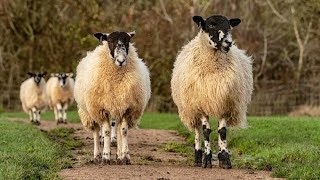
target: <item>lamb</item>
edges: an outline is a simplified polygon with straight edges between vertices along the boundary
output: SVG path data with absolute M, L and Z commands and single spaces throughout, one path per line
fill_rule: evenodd
M 117 164 L 130 164 L 130 160 L 128 144 L 128 129 L 136 126 L 146 106 L 151 94 L 149 71 L 143 60 L 139 58 L 135 48 L 130 41 L 135 33 L 119 32 L 117 31 L 110 34 L 96 33 L 93 35 L 103 44 L 98 46 L 95 50 L 88 52 L 86 57 L 81 60 L 77 67 L 77 78 L 75 82 L 75 99 L 78 104 L 78 112 L 83 126 L 93 132 L 94 144 L 94 162 L 100 162 L 101 158 L 99 143 L 99 132 L 101 127 L 104 138 L 102 160 L 103 164 L 110 164 L 110 158 L 111 154 L 110 145 L 110 121 L 115 119 L 117 130 Z
M 20 85 L 20 98 L 24 112 L 29 114 L 31 123 L 38 125 L 40 124 L 40 113 L 46 108 L 47 104 L 47 98 L 45 90 L 46 82 L 44 78 L 43 77 L 47 74 L 46 72 L 42 73 L 37 72 L 33 73 L 31 72 L 26 73 L 31 76 Z
M 209 116 L 218 118 L 218 144 L 219 148 L 218 157 L 220 167 L 228 169 L 232 167 L 226 140 L 227 125 L 229 126 L 240 125 L 240 127 L 246 127 L 246 116 L 247 106 L 250 102 L 253 89 L 252 66 L 252 61 L 251 57 L 246 56 L 245 52 L 237 48 L 232 41 L 230 29 L 238 25 L 242 21 L 239 19 L 232 19 L 228 20 L 225 16 L 210 16 L 205 20 L 199 16 L 194 16 L 193 21 L 199 26 L 200 30 L 196 37 L 183 47 L 181 52 L 177 56 L 174 66 L 171 83 L 172 95 L 174 101 L 178 108 L 179 117 L 189 130 L 195 131 L 195 166 L 201 166 L 205 168 L 212 168 L 211 160 L 212 156 L 210 141 L 211 128 L 209 122 Z M 200 134 L 202 124 L 204 139 L 204 156 L 202 161 L 201 139 Z
M 54 110 L 55 118 L 57 124 L 62 123 L 67 123 L 67 116 L 66 111 L 68 107 L 74 100 L 73 94 L 74 88 L 74 80 L 72 79 L 73 73 L 51 73 L 51 78 L 47 81 L 46 90 L 48 98 L 49 107 Z

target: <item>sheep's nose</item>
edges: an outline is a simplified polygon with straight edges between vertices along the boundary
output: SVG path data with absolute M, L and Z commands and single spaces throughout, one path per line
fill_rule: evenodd
M 233 45 L 232 44 L 232 42 L 227 40 L 223 41 L 229 46 Z

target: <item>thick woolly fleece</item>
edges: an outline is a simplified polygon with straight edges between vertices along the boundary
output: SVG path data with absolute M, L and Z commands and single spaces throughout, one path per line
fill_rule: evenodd
M 150 79 L 148 69 L 142 60 L 139 58 L 133 45 L 130 42 L 127 63 L 127 65 L 123 67 L 116 66 L 110 52 L 107 42 L 103 41 L 103 45 L 98 46 L 94 51 L 88 52 L 86 57 L 81 60 L 77 68 L 77 73 L 74 93 L 76 102 L 78 103 L 79 113 L 82 123 L 85 127 L 92 130 L 96 124 L 101 125 L 104 120 L 109 121 L 110 115 L 113 120 L 121 121 L 124 117 L 128 122 L 129 128 L 136 125 L 146 106 L 151 94 Z
M 59 81 L 57 77 L 52 77 L 47 81 L 46 90 L 48 98 L 49 107 L 52 108 L 58 104 L 59 103 L 63 106 L 64 104 L 68 104 L 69 105 L 73 102 L 74 98 L 74 81 L 73 79 L 69 77 L 66 79 L 66 83 L 65 87 L 62 88 L 59 83 Z
M 175 61 L 171 83 L 172 95 L 174 102 L 178 107 L 179 115 L 183 123 L 191 130 L 201 125 L 201 117 L 208 116 L 226 119 L 227 125 L 231 126 L 238 125 L 241 127 L 246 127 L 246 117 L 247 105 L 251 100 L 251 96 L 253 89 L 252 66 L 252 61 L 251 57 L 246 56 L 245 52 L 233 45 L 228 53 L 224 53 L 210 47 L 207 39 L 205 33 L 201 30 L 195 38 L 186 45 L 185 45 Z
M 42 78 L 39 84 L 37 85 L 34 81 L 33 77 L 31 77 L 23 82 L 20 87 L 20 99 L 22 103 L 22 107 L 24 111 L 24 112 L 29 113 L 29 110 L 30 112 L 34 106 L 36 109 L 41 111 L 45 109 L 47 105 L 47 98 L 45 89 L 46 85 L 46 81 Z

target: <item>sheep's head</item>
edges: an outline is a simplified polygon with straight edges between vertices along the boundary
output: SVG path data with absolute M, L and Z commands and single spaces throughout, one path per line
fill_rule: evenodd
M 115 64 L 120 67 L 124 66 L 127 64 L 127 60 L 129 48 L 129 44 L 131 39 L 135 34 L 135 32 L 128 32 L 130 33 L 124 32 L 120 32 L 116 31 L 109 34 L 99 33 L 95 33 L 94 35 L 100 42 L 105 41 L 107 41 L 110 52 Z
M 226 17 L 218 15 L 217 15 L 209 17 L 205 20 L 200 16 L 195 16 L 193 17 L 193 21 L 204 31 L 207 36 L 209 45 L 214 48 L 219 50 L 225 53 L 227 53 L 232 45 L 232 38 L 230 30 L 231 28 L 236 26 L 240 24 L 241 20 L 237 18 L 235 19 L 229 19 L 229 21 Z
M 33 78 L 35 83 L 38 84 L 41 82 L 41 78 L 42 78 L 48 73 L 46 72 L 42 73 L 36 72 L 33 73 L 31 72 L 26 73 L 31 77 Z
M 73 75 L 73 73 L 52 73 L 51 76 L 54 77 L 58 78 L 59 84 L 61 88 L 64 88 L 65 87 L 67 83 L 67 79 L 68 77 L 72 77 Z

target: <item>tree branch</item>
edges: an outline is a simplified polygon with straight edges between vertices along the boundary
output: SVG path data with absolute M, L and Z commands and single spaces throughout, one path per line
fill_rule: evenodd
M 282 22 L 288 22 L 288 20 L 278 12 L 270 1 L 271 0 L 267 0 L 267 2 L 269 6 L 275 15 L 280 18 Z
M 163 2 L 163 0 L 160 0 L 160 2 L 161 8 L 164 14 L 164 19 L 165 19 L 171 24 L 173 24 L 173 20 L 172 19 L 168 14 L 166 10 L 165 6 Z

